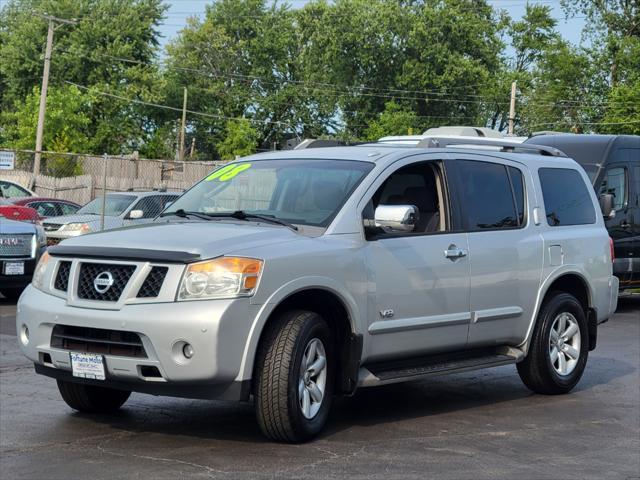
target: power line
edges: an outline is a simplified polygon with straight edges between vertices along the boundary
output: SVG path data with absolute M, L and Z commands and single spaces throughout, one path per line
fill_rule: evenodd
M 134 99 L 114 94 L 93 89 L 89 87 L 66 80 L 63 82 L 74 86 L 80 89 L 104 96 L 118 99 L 132 103 L 159 108 L 180 112 L 183 112 L 183 109 L 166 105 Z M 186 109 L 184 109 L 185 112 L 190 114 L 219 119 L 224 120 L 245 120 L 250 122 L 266 124 L 271 124 L 283 126 L 290 128 L 295 135 L 299 138 L 295 129 L 287 122 L 268 120 L 260 120 L 243 117 L 235 117 L 213 114 Z
M 293 84 L 312 92 L 323 92 L 338 95 L 351 95 L 378 98 L 405 100 L 417 100 L 440 103 L 450 103 L 509 106 L 508 93 L 501 97 L 496 97 L 484 95 L 448 93 L 440 91 L 427 91 L 392 89 L 380 89 L 365 86 L 343 87 L 334 84 L 322 82 L 310 82 L 288 79 L 284 79 L 280 82 L 250 75 L 214 73 L 204 70 L 165 64 L 170 69 L 195 73 L 210 79 L 215 78 L 234 80 L 248 80 L 261 82 L 262 84 L 280 86 L 284 84 Z M 555 102 L 541 103 L 525 101 L 526 105 L 549 106 L 604 107 L 610 105 L 622 105 L 635 102 L 627 102 L 615 101 L 588 103 L 577 100 L 560 99 Z M 151 66 L 158 66 L 153 63 L 113 56 L 99 53 L 100 56 L 127 63 Z M 61 52 L 86 58 L 97 63 L 105 63 L 90 56 L 64 50 L 60 50 Z M 222 92 L 191 85 L 187 85 L 191 88 L 195 88 L 212 93 L 222 93 Z M 474 86 L 490 86 L 489 82 L 467 86 L 459 86 L 455 88 L 470 88 Z M 358 92 L 362 89 L 380 93 Z M 428 95 L 435 95 L 446 98 L 432 98 Z M 504 98 L 504 101 L 496 101 L 496 98 Z M 408 96 L 412 94 L 425 96 Z M 472 98 L 475 100 L 469 100 L 465 98 Z

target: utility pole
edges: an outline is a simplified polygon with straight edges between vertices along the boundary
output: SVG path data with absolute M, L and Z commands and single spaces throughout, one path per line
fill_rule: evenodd
M 516 93 L 516 81 L 512 82 L 511 91 L 510 108 L 509 117 L 508 134 L 513 136 L 514 132 L 515 115 Z
M 44 19 L 48 20 L 48 26 L 47 41 L 45 51 L 43 74 L 39 109 L 37 129 L 33 171 L 34 177 L 33 182 L 35 182 L 35 176 L 40 173 L 41 156 L 43 139 L 43 135 L 46 107 L 47 93 L 53 42 L 54 30 L 65 24 L 75 25 L 78 21 L 63 19 L 47 15 L 41 15 Z M 60 24 L 56 28 L 56 23 Z
M 191 145 L 189 158 L 192 159 L 195 151 L 195 137 L 192 137 L 192 141 Z
M 180 134 L 179 160 L 184 162 L 185 146 L 185 129 L 186 119 L 187 97 L 187 88 L 184 86 L 183 103 L 182 118 Z

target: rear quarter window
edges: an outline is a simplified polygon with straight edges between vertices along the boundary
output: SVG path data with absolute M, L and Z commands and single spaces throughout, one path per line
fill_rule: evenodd
M 547 220 L 549 226 L 561 226 L 591 224 L 596 222 L 596 212 L 588 188 L 579 172 L 573 169 L 551 168 L 541 168 L 539 172 Z

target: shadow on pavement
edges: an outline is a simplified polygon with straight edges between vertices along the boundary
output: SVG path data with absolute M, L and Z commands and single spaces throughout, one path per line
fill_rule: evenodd
M 353 397 L 336 398 L 327 426 L 319 438 L 329 437 L 356 426 L 381 426 L 404 420 L 432 417 L 434 421 L 451 412 L 462 412 L 489 406 L 511 403 L 514 408 L 525 408 L 530 405 L 535 406 L 547 400 L 552 404 L 558 397 L 535 395 L 520 382 L 515 367 L 511 366 L 499 369 L 439 377 L 434 379 L 363 389 L 359 390 Z M 152 433 L 219 440 L 227 440 L 245 443 L 263 443 L 267 440 L 262 436 L 253 411 L 253 404 L 164 398 L 160 402 L 134 394 L 129 407 L 114 415 L 87 415 L 75 413 L 70 417 L 80 417 L 89 421 L 109 425 L 113 428 L 134 433 Z M 607 357 L 607 369 L 594 369 L 585 376 L 575 389 L 574 393 L 608 383 L 635 370 L 632 366 L 625 362 Z M 486 414 L 491 415 L 492 408 Z

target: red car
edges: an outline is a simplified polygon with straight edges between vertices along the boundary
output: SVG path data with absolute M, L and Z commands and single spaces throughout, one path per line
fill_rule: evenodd
M 40 220 L 50 217 L 75 214 L 81 205 L 67 200 L 32 196 L 33 197 L 21 197 L 8 199 L 15 205 L 20 206 L 29 207 L 36 210 Z
M 24 221 L 35 223 L 39 222 L 40 218 L 37 211 L 33 208 L 28 207 L 11 203 L 5 199 L 0 198 L 0 216 L 4 217 L 11 220 Z

